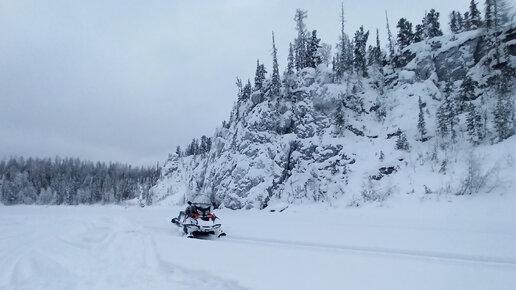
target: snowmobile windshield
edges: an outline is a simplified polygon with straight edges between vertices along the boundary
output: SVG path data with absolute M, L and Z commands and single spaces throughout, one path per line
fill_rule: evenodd
M 211 205 L 212 201 L 210 197 L 211 196 L 209 196 L 205 194 L 198 194 L 200 195 L 196 195 L 193 199 L 193 203 L 196 204 L 207 204 Z

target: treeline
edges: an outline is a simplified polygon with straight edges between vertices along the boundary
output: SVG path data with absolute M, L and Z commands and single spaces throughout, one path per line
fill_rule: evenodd
M 291 100 L 296 90 L 295 73 L 307 68 L 315 68 L 321 64 L 331 67 L 334 73 L 334 83 L 346 82 L 352 76 L 371 77 L 371 70 L 374 76 L 388 74 L 387 68 L 396 68 L 401 67 L 400 61 L 403 57 L 403 50 L 411 44 L 438 37 L 443 35 L 440 22 L 440 13 L 432 8 L 422 16 L 421 24 L 414 25 L 404 17 L 397 22 L 397 32 L 394 36 L 389 25 L 389 20 L 386 13 L 387 51 L 383 50 L 380 43 L 379 30 L 376 30 L 376 37 L 373 45 L 367 45 L 369 40 L 370 32 L 364 30 L 363 26 L 359 27 L 352 37 L 345 32 L 345 24 L 344 7 L 341 8 L 340 34 L 335 53 L 332 53 L 331 45 L 322 42 L 317 36 L 317 30 L 308 30 L 305 21 L 308 15 L 306 11 L 298 9 L 294 17 L 297 36 L 290 44 L 287 64 L 281 80 L 279 73 L 274 36 L 272 38 L 272 74 L 268 80 L 267 75 L 267 68 L 258 60 L 253 86 L 249 79 L 245 84 L 237 77 L 238 101 L 245 101 L 255 94 L 260 94 L 263 99 L 279 96 Z M 468 10 L 463 14 L 454 10 L 450 15 L 450 30 L 455 33 L 483 28 L 487 44 L 501 51 L 496 56 L 498 62 L 505 52 L 500 46 L 499 40 L 491 38 L 502 30 L 503 26 L 511 21 L 509 15 L 511 9 L 505 0 L 485 0 L 485 11 L 483 19 L 476 2 L 471 0 Z M 223 123 L 224 127 L 229 127 L 229 123 Z
M 203 155 L 207 153 L 211 150 L 212 144 L 212 139 L 203 135 L 200 139 L 194 138 L 191 143 L 187 146 L 185 150 L 182 150 L 180 146 L 177 146 L 176 151 L 176 155 L 180 157 L 190 156 L 195 155 Z
M 143 202 L 151 203 L 152 199 L 149 190 L 158 181 L 160 174 L 160 167 L 134 167 L 125 164 L 83 161 L 77 158 L 58 158 L 50 159 L 11 157 L 10 159 L 0 161 L 0 202 L 6 205 L 21 204 L 68 205 L 105 203 L 117 203 L 139 197 Z

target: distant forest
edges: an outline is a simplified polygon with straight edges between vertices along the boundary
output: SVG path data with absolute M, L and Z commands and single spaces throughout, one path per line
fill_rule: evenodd
M 0 202 L 6 205 L 25 204 L 58 205 L 97 204 L 119 203 L 123 201 L 138 198 L 145 203 L 152 203 L 149 189 L 155 185 L 160 176 L 161 169 L 159 165 L 152 167 L 134 167 L 125 164 L 82 161 L 77 158 L 48 158 L 44 159 L 34 158 L 11 157 L 7 160 L 0 161 Z

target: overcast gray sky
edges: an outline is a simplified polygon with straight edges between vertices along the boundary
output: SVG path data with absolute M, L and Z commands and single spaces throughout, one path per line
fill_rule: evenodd
M 162 163 L 178 144 L 183 147 L 193 138 L 211 134 L 228 116 L 236 96 L 235 77 L 253 78 L 257 57 L 271 70 L 271 32 L 275 31 L 281 72 L 285 67 L 288 44 L 296 35 L 293 18 L 296 8 L 308 9 L 307 29 L 316 29 L 323 42 L 336 45 L 340 27 L 339 17 L 341 0 L 315 1 L 261 1 L 227 0 L 212 1 L 132 0 L 0 0 L 0 158 L 16 155 L 37 157 L 70 156 L 93 160 L 128 162 L 135 165 Z M 419 24 L 425 11 L 434 8 L 441 13 L 441 26 L 447 31 L 448 14 L 453 10 L 467 11 L 469 0 L 430 0 L 424 1 L 402 0 L 343 1 L 346 15 L 346 32 L 351 36 L 361 24 L 373 34 L 378 26 L 382 40 L 386 36 L 384 12 L 388 10 L 392 32 L 396 32 L 396 22 L 401 16 Z M 483 0 L 478 7 L 483 11 Z

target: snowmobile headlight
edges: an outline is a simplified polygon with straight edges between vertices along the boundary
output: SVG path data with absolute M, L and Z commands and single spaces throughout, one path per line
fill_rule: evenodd
M 221 224 L 217 224 L 213 225 L 213 228 L 220 228 L 221 226 Z

